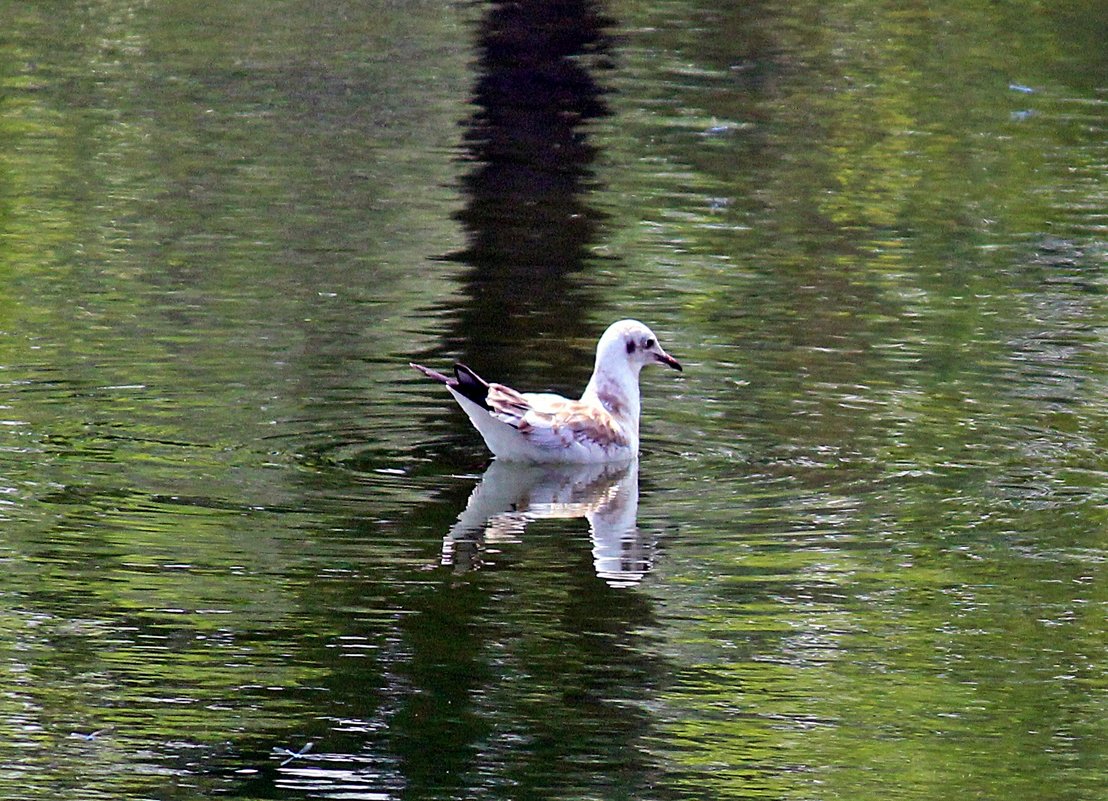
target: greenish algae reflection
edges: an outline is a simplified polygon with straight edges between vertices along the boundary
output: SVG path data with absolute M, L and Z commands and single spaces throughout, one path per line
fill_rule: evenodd
M 681 529 L 662 563 L 663 649 L 678 671 L 664 698 L 656 743 L 683 797 L 947 797 L 956 795 L 1094 798 L 1105 778 L 1103 595 L 1105 406 L 1103 220 L 1080 209 L 1103 204 L 1104 113 L 1085 81 L 1100 51 L 1056 24 L 1074 8 L 1014 16 L 982 5 L 902 10 L 857 6 L 712 8 L 688 2 L 660 9 L 627 5 L 627 76 L 612 104 L 620 126 L 603 130 L 614 152 L 610 199 L 614 241 L 634 254 L 634 273 L 693 345 L 689 359 L 702 376 L 663 412 L 684 434 L 661 443 L 672 477 L 666 517 Z M 1014 74 L 1039 87 L 1028 95 L 1008 88 Z M 694 463 L 715 476 L 708 485 L 683 466 Z M 1058 67 L 1082 63 L 1071 80 Z
M 586 73 L 584 110 L 559 129 L 578 152 L 553 212 L 576 214 L 568 243 L 501 198 L 502 230 L 473 202 L 478 178 L 496 194 L 485 150 L 459 146 L 479 115 L 477 37 L 493 5 L 389 4 L 0 4 L 0 557 L 6 574 L 0 593 L 0 796 L 40 798 L 351 797 L 398 798 L 1099 798 L 1106 780 L 1105 495 L 1104 61 L 1089 2 L 1026 6 L 620 2 L 589 8 L 614 26 L 569 58 Z M 443 541 L 487 465 L 481 445 L 455 411 L 408 376 L 412 355 L 484 354 L 508 374 L 579 390 L 595 332 L 629 312 L 650 321 L 691 369 L 669 385 L 648 378 L 637 527 L 658 545 L 638 586 L 614 588 L 598 577 L 585 522 L 544 520 L 484 551 L 480 569 L 461 575 L 441 566 Z M 562 310 L 499 324 L 473 253 L 529 235 L 533 259 L 563 260 L 531 288 Z
M 462 18 L 436 8 L 381 17 L 373 7 L 339 15 L 316 8 L 260 10 L 246 3 L 146 8 L 118 2 L 85 7 L 4 3 L 0 63 L 0 245 L 4 467 L 2 661 L 5 688 L 0 794 L 27 797 L 188 797 L 229 782 L 224 766 L 266 765 L 270 739 L 281 740 L 332 673 L 318 656 L 342 631 L 301 617 L 308 585 L 322 568 L 311 547 L 320 523 L 297 501 L 304 452 L 317 453 L 366 434 L 340 429 L 333 410 L 354 408 L 389 390 L 368 377 L 364 359 L 387 360 L 431 332 L 380 322 L 386 316 L 414 317 L 431 292 L 448 295 L 451 285 L 430 275 L 413 280 L 411 266 L 457 244 L 449 214 L 455 205 L 452 127 L 461 114 Z M 297 430 L 297 445 L 270 439 L 277 430 Z M 353 60 L 354 45 L 379 51 Z M 311 408 L 315 397 L 330 399 L 328 408 Z M 396 614 L 381 600 L 384 620 Z

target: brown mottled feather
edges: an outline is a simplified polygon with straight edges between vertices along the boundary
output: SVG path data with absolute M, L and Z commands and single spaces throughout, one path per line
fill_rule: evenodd
M 552 438 L 566 444 L 574 441 L 590 442 L 603 446 L 624 446 L 631 442 L 613 415 L 604 409 L 577 401 L 551 396 L 527 396 L 503 385 L 492 383 L 486 400 L 494 416 L 532 438 L 539 440 L 536 444 L 549 445 Z

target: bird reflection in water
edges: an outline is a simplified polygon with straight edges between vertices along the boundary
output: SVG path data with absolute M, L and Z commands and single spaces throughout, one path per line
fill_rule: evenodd
M 654 542 L 637 528 L 638 488 L 638 460 L 617 464 L 573 465 L 511 463 L 497 460 L 493 462 L 471 494 L 465 509 L 444 539 L 441 563 L 460 573 L 479 568 L 483 562 L 483 552 L 492 546 L 520 542 L 528 524 L 533 520 L 585 518 L 589 522 L 594 567 L 598 576 L 612 586 L 621 587 L 637 584 L 653 566 Z

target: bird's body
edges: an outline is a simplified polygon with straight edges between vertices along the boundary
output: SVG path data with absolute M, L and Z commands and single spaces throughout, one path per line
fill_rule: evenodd
M 552 393 L 521 393 L 504 385 L 486 382 L 462 364 L 454 365 L 454 379 L 414 363 L 413 368 L 446 385 L 495 455 L 504 460 L 532 462 L 593 463 L 629 460 L 638 454 L 640 403 L 638 375 L 645 364 L 662 363 L 681 371 L 681 365 L 661 348 L 654 334 L 643 323 L 625 319 L 610 326 L 598 343 L 594 372 L 580 400 L 571 400 Z

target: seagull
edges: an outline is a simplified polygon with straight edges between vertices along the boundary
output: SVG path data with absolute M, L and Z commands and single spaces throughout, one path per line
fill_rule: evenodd
M 681 364 L 663 350 L 654 334 L 644 323 L 629 319 L 612 323 L 598 341 L 594 372 L 580 400 L 572 400 L 553 393 L 522 393 L 501 384 L 487 382 L 463 364 L 455 364 L 453 378 L 413 362 L 411 367 L 446 386 L 483 437 L 490 451 L 501 460 L 539 463 L 597 463 L 625 461 L 637 456 L 639 443 L 640 396 L 638 378 L 642 367 L 659 362 L 681 372 Z

